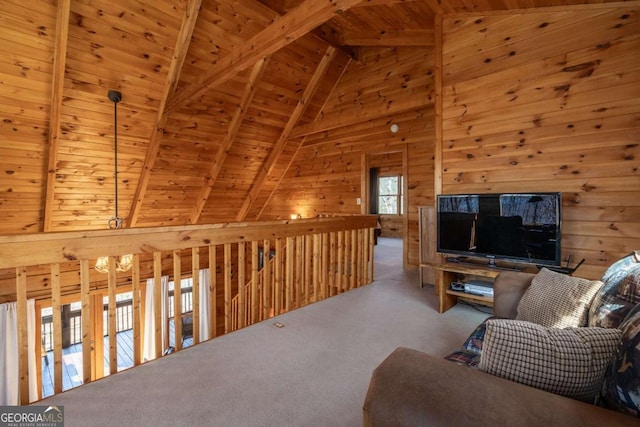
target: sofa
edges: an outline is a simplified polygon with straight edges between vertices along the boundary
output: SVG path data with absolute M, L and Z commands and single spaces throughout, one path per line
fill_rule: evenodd
M 443 358 L 407 348 L 397 348 L 373 372 L 363 407 L 363 426 L 639 426 L 640 424 L 640 251 L 635 251 L 610 266 L 599 282 L 576 278 L 542 269 L 539 273 L 503 272 L 494 282 L 494 315 L 481 324 L 460 348 Z M 564 309 L 563 297 L 571 303 L 571 316 Z

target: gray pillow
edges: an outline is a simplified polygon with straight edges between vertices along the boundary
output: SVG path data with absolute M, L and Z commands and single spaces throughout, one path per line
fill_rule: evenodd
M 603 384 L 606 371 L 614 356 L 622 333 L 619 329 L 593 328 L 548 328 L 529 322 L 505 319 L 493 319 L 486 322 L 486 332 L 479 364 L 479 369 L 491 374 L 523 384 L 568 397 L 593 403 Z
M 603 284 L 601 281 L 593 281 L 554 272 L 543 267 L 533 279 L 531 285 L 525 292 L 518 305 L 516 319 L 533 322 L 546 327 L 554 327 L 558 328 L 587 326 L 589 310 L 594 297 Z

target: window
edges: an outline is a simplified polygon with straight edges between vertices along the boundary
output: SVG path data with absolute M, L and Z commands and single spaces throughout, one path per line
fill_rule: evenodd
M 403 214 L 403 199 L 402 195 L 403 183 L 403 179 L 402 175 L 396 175 L 392 176 L 380 176 L 378 179 L 378 214 L 385 214 L 396 215 Z

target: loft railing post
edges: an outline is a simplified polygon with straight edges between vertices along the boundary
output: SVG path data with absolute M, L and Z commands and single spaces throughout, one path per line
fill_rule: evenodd
M 194 247 L 191 252 L 192 262 L 191 274 L 192 280 L 192 335 L 193 345 L 197 344 L 201 341 L 200 334 L 200 254 L 199 247 Z
M 214 245 L 208 245 L 209 269 L 209 275 L 210 279 L 209 288 L 209 304 L 210 326 L 210 338 L 215 338 L 217 335 L 217 263 L 217 247 Z
M 19 373 L 19 398 L 21 406 L 29 403 L 29 382 L 28 359 L 28 326 L 27 301 L 27 271 L 26 267 L 18 267 L 16 270 L 16 308 L 18 328 L 18 351 Z

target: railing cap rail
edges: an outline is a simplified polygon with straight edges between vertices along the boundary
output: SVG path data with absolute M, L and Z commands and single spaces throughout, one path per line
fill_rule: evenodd
M 0 269 L 64 262 L 83 259 L 91 260 L 103 256 L 113 256 L 131 253 L 137 254 L 186 249 L 205 246 L 256 240 L 267 240 L 293 236 L 323 233 L 334 231 L 376 227 L 377 215 L 354 215 L 290 220 L 255 222 L 240 222 L 203 225 L 194 225 L 108 230 L 95 230 L 64 232 L 54 232 L 0 236 Z

